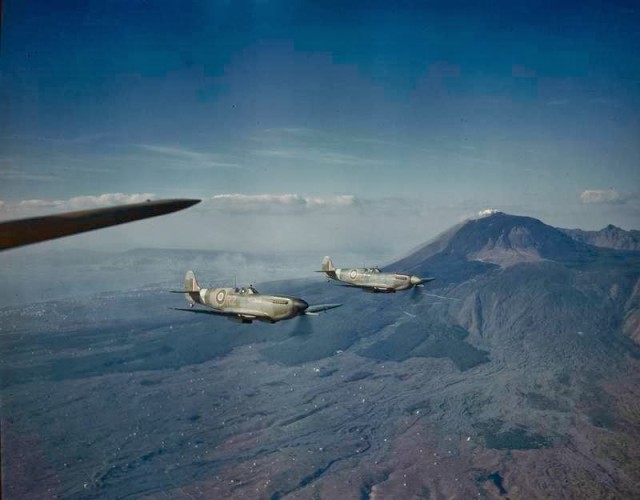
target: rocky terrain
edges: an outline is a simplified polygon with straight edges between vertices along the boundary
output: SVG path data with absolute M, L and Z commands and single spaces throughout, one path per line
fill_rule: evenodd
M 639 252 L 595 247 L 535 219 L 499 214 L 463 223 L 387 267 L 438 278 L 426 288 L 395 294 L 369 294 L 339 287 L 316 276 L 305 279 L 262 283 L 258 290 L 299 295 L 311 303 L 342 302 L 345 306 L 320 316 L 269 325 L 247 325 L 170 310 L 181 299 L 156 285 L 0 309 L 0 395 L 2 399 L 3 491 L 7 498 L 473 498 L 631 498 L 640 496 L 640 349 L 638 345 L 640 257 Z
M 640 231 L 636 230 L 626 231 L 611 224 L 598 231 L 587 231 L 579 229 L 559 229 L 578 241 L 590 244 L 599 247 L 627 250 L 633 250 L 640 251 Z

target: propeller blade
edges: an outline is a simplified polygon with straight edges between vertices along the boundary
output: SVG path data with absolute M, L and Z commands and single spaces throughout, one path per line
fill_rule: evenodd
M 421 288 L 419 290 L 418 286 L 414 286 L 410 293 L 410 297 L 412 302 L 417 302 L 421 300 L 422 296 Z
M 304 314 L 299 316 L 294 321 L 296 322 L 294 327 L 290 335 L 293 336 L 305 336 L 313 334 L 313 321 L 306 315 Z
M 321 312 L 327 311 L 331 309 L 337 308 L 342 306 L 344 304 L 320 304 L 318 305 L 311 305 L 304 311 L 304 315 L 316 315 Z

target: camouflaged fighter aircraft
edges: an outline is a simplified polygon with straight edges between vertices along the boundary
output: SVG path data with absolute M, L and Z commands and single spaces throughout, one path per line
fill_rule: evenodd
M 434 278 L 421 278 L 417 276 L 405 274 L 381 272 L 379 268 L 344 268 L 346 269 L 335 268 L 330 257 L 325 256 L 322 261 L 321 270 L 316 272 L 324 272 L 328 278 L 338 281 L 343 282 L 341 286 L 358 288 L 371 293 L 394 293 L 400 290 L 405 290 L 419 286 L 434 280 Z
M 190 308 L 172 308 L 176 310 L 197 313 L 226 316 L 230 320 L 246 323 L 251 323 L 255 320 L 273 323 L 283 320 L 306 315 L 317 315 L 321 312 L 341 306 L 343 304 L 326 304 L 311 306 L 305 301 L 299 298 L 282 295 L 262 295 L 252 286 L 245 288 L 200 288 L 193 271 L 187 271 L 185 278 L 183 291 L 172 291 L 172 293 L 184 293 L 190 305 Z M 211 309 L 193 309 L 194 304 L 200 304 L 208 307 Z

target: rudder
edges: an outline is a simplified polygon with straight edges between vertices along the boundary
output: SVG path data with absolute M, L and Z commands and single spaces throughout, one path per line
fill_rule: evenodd
M 191 292 L 200 292 L 200 287 L 193 271 L 189 270 L 186 274 L 184 280 L 184 291 L 188 293 Z
M 325 272 L 335 271 L 335 268 L 331 259 L 329 256 L 325 256 L 322 261 L 322 263 L 321 270 Z

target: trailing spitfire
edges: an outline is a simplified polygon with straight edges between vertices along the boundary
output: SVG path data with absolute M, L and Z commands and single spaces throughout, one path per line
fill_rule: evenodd
M 251 323 L 255 320 L 270 323 L 274 323 L 299 316 L 316 315 L 320 312 L 339 307 L 343 304 L 326 304 L 311 306 L 303 299 L 284 295 L 264 295 L 260 293 L 252 286 L 245 288 L 200 288 L 193 271 L 188 271 L 185 276 L 183 291 L 176 291 L 172 293 L 184 293 L 190 305 L 190 308 L 173 308 L 176 310 L 204 314 L 225 316 L 229 319 L 243 323 Z M 192 307 L 196 304 L 207 306 L 209 309 L 196 309 Z
M 417 276 L 405 274 L 381 272 L 377 267 L 371 268 L 335 268 L 330 257 L 325 256 L 322 261 L 321 270 L 316 272 L 322 272 L 326 274 L 328 278 L 344 283 L 342 286 L 358 288 L 371 293 L 394 293 L 397 291 L 410 289 L 424 284 L 434 280 L 434 278 L 421 278 Z

